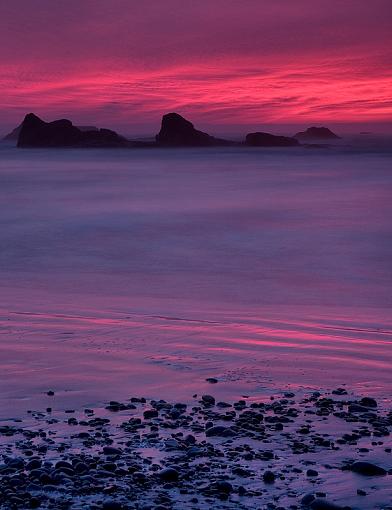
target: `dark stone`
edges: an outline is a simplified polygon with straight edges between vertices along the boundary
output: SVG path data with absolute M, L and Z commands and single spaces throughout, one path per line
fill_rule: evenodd
M 114 447 L 109 446 L 105 446 L 103 449 L 104 456 L 105 455 L 120 455 L 122 454 L 122 450 L 119 449 Z
M 168 113 L 162 117 L 162 122 L 160 131 L 158 135 L 156 135 L 156 142 L 161 146 L 196 146 L 212 146 L 229 145 L 233 142 L 216 138 L 194 128 L 193 124 L 177 113 Z
M 274 483 L 275 479 L 276 479 L 276 475 L 271 471 L 265 471 L 263 475 L 263 481 L 268 484 L 273 483 Z
M 312 494 L 307 494 L 303 496 L 301 500 L 301 504 L 307 506 L 309 505 L 316 499 L 314 495 Z
M 294 139 L 295 138 L 301 141 L 314 140 L 323 140 L 336 139 L 340 139 L 340 137 L 333 133 L 329 128 L 323 127 L 310 127 L 303 132 L 299 132 L 294 135 Z
M 171 467 L 169 467 L 162 469 L 159 473 L 159 477 L 162 481 L 167 482 L 177 482 L 179 478 L 179 474 L 177 470 Z
M 343 507 L 330 502 L 326 500 L 321 498 L 317 498 L 311 502 L 310 507 L 313 510 L 350 510 L 349 507 Z
M 208 378 L 205 380 L 211 384 L 215 384 L 219 382 L 218 381 L 216 378 L 210 377 L 211 378 Z
M 208 428 L 205 433 L 207 437 L 218 436 L 227 437 L 231 437 L 235 436 L 235 432 L 229 427 L 226 427 L 218 425 Z
M 299 142 L 295 138 L 280 136 L 273 135 L 269 133 L 259 132 L 251 133 L 246 135 L 245 144 L 249 146 L 258 147 L 277 147 L 300 146 Z
M 332 394 L 339 395 L 347 395 L 347 391 L 343 388 L 338 388 L 334 390 L 333 389 Z
M 41 501 L 36 497 L 31 497 L 29 501 L 30 508 L 36 509 L 34 508 L 39 508 L 41 504 Z
M 350 404 L 348 407 L 348 411 L 351 413 L 362 413 L 369 412 L 369 410 L 368 408 L 358 404 Z
M 209 395 L 203 395 L 202 397 L 202 401 L 204 404 L 211 405 L 215 405 L 215 398 L 213 396 Z
M 312 469 L 308 469 L 306 473 L 308 477 L 315 477 L 319 475 L 318 471 Z
M 17 145 L 19 147 L 128 147 L 130 142 L 113 131 L 106 129 L 87 131 L 83 131 L 73 125 L 71 121 L 63 119 L 47 123 L 32 113 L 26 115 L 19 134 Z
M 351 466 L 351 470 L 356 473 L 367 476 L 383 476 L 387 474 L 387 471 L 383 468 L 376 465 L 372 463 L 363 461 L 356 461 L 358 462 L 354 462 Z
M 143 412 L 143 415 L 145 419 L 149 419 L 153 418 L 158 417 L 158 411 L 154 409 L 150 409 Z
M 118 502 L 111 500 L 107 500 L 109 501 L 105 501 L 102 506 L 102 510 L 121 510 L 124 508 L 122 504 Z
M 376 408 L 377 406 L 377 401 L 374 399 L 370 397 L 363 397 L 359 402 L 359 404 L 363 406 L 368 407 Z
M 228 494 L 231 492 L 232 492 L 233 488 L 231 484 L 229 482 L 225 481 L 219 481 L 217 482 L 216 483 L 216 489 L 220 492 Z

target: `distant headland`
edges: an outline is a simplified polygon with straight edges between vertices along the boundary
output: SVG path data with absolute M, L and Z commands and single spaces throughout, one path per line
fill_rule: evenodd
M 98 128 L 94 126 L 75 126 L 69 119 L 62 119 L 49 122 L 45 122 L 33 113 L 27 114 L 22 123 L 6 136 L 3 140 L 17 140 L 17 147 L 24 148 L 59 148 L 63 147 L 76 148 L 113 148 L 160 147 L 208 147 L 231 146 L 266 147 L 298 147 L 304 144 L 308 146 L 315 142 L 335 140 L 341 138 L 325 127 L 310 127 L 306 131 L 298 133 L 292 137 L 275 135 L 270 133 L 260 132 L 247 133 L 242 142 L 218 138 L 196 129 L 192 123 L 179 114 L 174 112 L 163 115 L 159 133 L 155 137 L 155 141 L 130 140 L 110 129 Z

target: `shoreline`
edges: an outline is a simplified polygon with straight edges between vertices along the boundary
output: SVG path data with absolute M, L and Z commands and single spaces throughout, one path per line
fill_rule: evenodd
M 46 407 L 27 413 L 23 418 L 0 422 L 1 447 L 0 478 L 0 508 L 129 509 L 162 509 L 252 508 L 256 506 L 267 509 L 388 509 L 392 491 L 389 478 L 392 473 L 391 437 L 392 423 L 392 406 L 367 396 L 356 398 L 346 388 L 336 388 L 331 392 L 312 392 L 304 394 L 285 391 L 274 395 L 255 398 L 244 397 L 235 402 L 220 401 L 213 396 L 218 385 L 209 383 L 209 394 L 193 395 L 189 403 L 131 397 L 124 401 L 110 401 L 105 407 L 56 411 L 52 407 L 57 395 L 49 391 L 45 394 Z

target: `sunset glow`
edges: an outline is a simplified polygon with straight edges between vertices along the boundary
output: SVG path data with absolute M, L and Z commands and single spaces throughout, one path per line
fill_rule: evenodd
M 247 1 L 240 10 L 237 2 L 216 0 L 206 3 L 171 1 L 162 4 L 154 2 L 89 2 L 29 2 L 21 0 L 0 8 L 1 29 L 0 54 L 2 65 L 0 80 L 0 126 L 14 127 L 28 110 L 48 118 L 68 117 L 80 123 L 94 123 L 127 129 L 131 132 L 156 132 L 162 112 L 179 111 L 199 124 L 219 131 L 232 130 L 232 126 L 259 126 L 264 124 L 305 125 L 316 122 L 387 125 L 392 120 L 392 97 L 391 5 L 388 1 L 315 3 L 307 1 L 271 3 Z

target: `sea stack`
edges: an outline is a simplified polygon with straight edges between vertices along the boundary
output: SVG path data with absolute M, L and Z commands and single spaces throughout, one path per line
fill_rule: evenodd
M 324 127 L 311 127 L 305 130 L 307 131 L 299 132 L 293 137 L 301 141 L 311 141 L 330 140 L 339 139 L 341 138 L 334 133 L 328 128 Z
M 278 136 L 263 132 L 256 132 L 246 134 L 245 145 L 256 147 L 291 147 L 300 145 L 298 141 L 294 138 L 282 136 Z
M 66 119 L 57 120 L 52 122 L 45 122 L 33 113 L 28 113 L 21 126 L 17 144 L 18 147 L 119 147 L 127 147 L 129 142 L 115 132 L 108 129 L 104 129 L 83 131 L 72 124 L 72 122 Z
M 3 138 L 4 141 L 9 141 L 13 140 L 17 141 L 21 130 L 22 128 L 23 122 L 22 122 Z M 97 127 L 93 126 L 76 126 L 79 130 L 84 131 L 96 131 L 100 130 Z
M 208 134 L 194 128 L 193 124 L 177 113 L 168 113 L 163 116 L 160 132 L 156 136 L 156 143 L 161 146 L 182 147 L 191 146 L 195 147 L 210 146 L 230 145 L 232 142 L 214 137 Z

